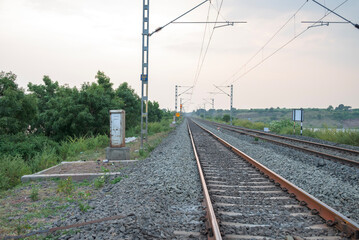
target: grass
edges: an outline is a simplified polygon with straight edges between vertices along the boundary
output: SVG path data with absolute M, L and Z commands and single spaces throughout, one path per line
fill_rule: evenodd
M 334 142 L 342 144 L 357 146 L 359 146 L 359 132 L 347 131 L 341 132 L 343 131 L 338 131 L 335 129 L 330 129 L 327 128 L 316 131 L 307 129 L 303 130 L 303 135 L 328 141 Z
M 323 128 L 316 131 L 309 129 L 303 129 L 303 136 L 306 136 L 331 142 L 349 145 L 355 146 L 359 146 L 359 132 L 355 131 L 338 131 L 335 129 L 331 129 L 325 126 Z M 233 121 L 233 125 L 239 126 L 251 129 L 263 130 L 264 127 L 269 127 L 271 131 L 278 134 L 293 135 L 293 122 L 289 121 L 290 120 L 273 121 L 269 124 L 261 122 L 252 122 L 248 120 L 237 120 L 237 119 Z M 295 131 L 296 135 L 300 135 L 300 124 L 296 124 Z M 214 121 L 223 123 L 224 122 L 218 119 Z
M 56 193 L 62 193 L 68 196 L 73 192 L 74 188 L 74 187 L 71 176 L 67 178 L 59 181 L 56 191 L 58 192 Z
M 37 186 L 33 186 L 31 190 L 31 192 L 30 197 L 32 201 L 36 201 L 39 200 L 39 190 Z
M 122 179 L 122 177 L 117 177 L 111 181 L 111 184 L 115 184 L 121 181 Z
M 87 181 L 80 183 L 72 183 L 73 187 L 70 195 L 66 195 L 57 192 L 58 186 L 61 180 L 52 180 L 54 181 L 49 181 L 41 187 L 41 183 L 26 183 L 4 192 L 0 201 L 0 236 L 18 235 L 23 234 L 41 227 L 45 227 L 55 221 L 59 219 L 59 213 L 63 210 L 69 207 L 71 203 L 77 205 L 82 212 L 89 211 L 91 207 L 87 204 L 87 200 L 91 199 L 94 195 L 95 189 L 91 187 L 91 183 Z M 37 189 L 37 194 L 38 200 L 34 202 L 31 196 L 33 189 Z M 42 237 L 41 235 L 28 239 L 38 239 Z
M 88 161 L 92 160 L 96 160 L 105 156 L 104 148 L 109 145 L 109 140 L 107 136 L 103 135 L 100 135 L 95 137 L 89 138 L 82 137 L 78 138 L 70 138 L 65 142 L 61 142 L 60 147 L 45 147 L 42 152 L 36 153 L 31 159 L 25 160 L 19 155 L 0 155 L 0 191 L 10 189 L 21 183 L 20 182 L 21 176 L 37 172 L 55 165 L 62 161 L 71 161 L 84 160 Z
M 62 143 L 63 148 L 61 157 L 56 156 L 51 148 L 47 148 L 46 152 L 35 155 L 38 164 L 29 165 L 18 156 L 5 158 L 0 158 L 1 163 L 7 164 L 13 172 L 17 174 L 12 177 L 17 181 L 11 189 L 0 191 L 0 236 L 16 235 L 22 230 L 21 234 L 37 229 L 41 227 L 45 227 L 55 221 L 59 220 L 61 211 L 72 205 L 77 206 L 81 212 L 91 211 L 91 207 L 86 202 L 95 196 L 98 188 L 102 187 L 108 182 L 105 175 L 102 179 L 97 179 L 93 181 L 74 182 L 70 179 L 56 179 L 49 181 L 44 185 L 32 182 L 26 183 L 20 183 L 20 176 L 41 168 L 34 168 L 40 166 L 47 166 L 46 157 L 55 162 L 64 159 L 67 160 L 83 160 L 84 156 L 88 159 L 98 159 L 105 154 L 104 148 L 109 144 L 105 142 L 105 138 L 100 136 L 98 140 L 81 138 L 77 139 L 69 139 L 67 143 Z M 149 128 L 150 132 L 144 149 L 140 151 L 140 141 L 133 142 L 127 145 L 130 147 L 131 159 L 142 159 L 148 156 L 151 151 L 167 136 L 171 128 L 167 122 L 163 122 L 164 127 L 157 124 L 149 124 Z M 128 176 L 120 176 L 115 178 L 109 183 L 113 184 L 117 184 Z M 48 239 L 39 235 L 28 239 Z M 103 168 L 102 172 L 107 173 L 109 169 Z M 3 177 L 4 171 L 0 173 Z M 165 131 L 157 133 L 155 131 Z M 15 172 L 16 168 L 19 172 Z
M 136 159 L 141 160 L 147 158 L 152 150 L 155 149 L 168 134 L 170 132 L 160 132 L 162 133 L 152 134 L 154 135 L 149 135 L 147 139 L 147 142 L 144 142 L 144 148 L 140 150 L 140 141 L 133 142 L 127 145 L 130 147 L 130 158 L 132 159 Z
M 106 181 L 106 180 L 105 176 L 103 176 L 96 178 L 94 181 L 94 187 L 97 189 L 99 189 L 103 187 Z

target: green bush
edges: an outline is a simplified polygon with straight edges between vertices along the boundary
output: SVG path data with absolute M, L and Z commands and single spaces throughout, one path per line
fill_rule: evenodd
M 25 161 L 30 159 L 40 152 L 41 152 L 47 147 L 51 147 L 57 149 L 58 144 L 47 137 L 40 135 L 30 135 L 22 133 L 11 135 L 0 135 L 0 155 L 20 155 Z
M 41 152 L 37 153 L 31 160 L 32 161 L 28 161 L 30 166 L 33 173 L 38 172 L 42 170 L 46 169 L 55 165 L 59 163 L 60 162 L 60 158 L 55 149 L 53 148 L 46 148 Z
M 14 155 L 16 156 L 1 156 L 0 159 L 0 189 L 2 190 L 6 190 L 11 188 L 15 186 L 21 182 L 21 178 L 23 175 L 30 174 L 31 172 L 30 168 L 23 159 L 18 155 Z
M 61 157 L 61 159 L 66 160 L 70 160 L 67 158 L 71 158 L 76 156 L 82 152 L 93 149 L 96 149 L 103 148 L 109 145 L 109 140 L 108 136 L 104 135 L 99 135 L 95 137 L 68 137 L 67 141 L 62 141 L 60 146 L 59 149 L 59 153 Z
M 227 124 L 230 120 L 230 115 L 228 114 L 223 115 L 223 118 L 222 118 L 224 122 L 227 122 Z
M 272 121 L 269 126 L 270 131 L 280 134 L 288 134 L 289 129 L 291 128 L 293 133 L 293 124 L 290 120 L 286 119 L 284 120 L 276 121 Z
M 347 131 L 338 131 L 335 129 L 331 129 L 325 128 L 320 130 L 314 131 L 315 130 L 306 129 L 303 131 L 303 135 L 328 141 L 344 144 L 356 146 L 359 146 L 359 132 Z
M 119 177 L 114 178 L 111 182 L 111 184 L 115 184 L 121 181 L 122 179 L 123 178 L 119 176 Z
M 39 200 L 39 191 L 38 187 L 32 187 L 30 197 L 32 201 L 35 201 Z
M 248 120 L 241 120 L 237 119 L 233 121 L 233 125 L 239 126 L 251 129 L 252 129 L 262 130 L 268 125 L 262 122 L 252 122 Z
M 131 137 L 138 136 L 140 135 L 141 127 L 140 125 L 127 129 L 125 133 L 126 137 Z
M 86 212 L 91 208 L 88 204 L 81 202 L 79 202 L 79 208 L 81 212 Z
M 106 181 L 106 177 L 104 176 L 103 176 L 96 178 L 94 181 L 94 187 L 97 189 L 102 188 L 104 185 Z
M 71 177 L 69 177 L 65 179 L 59 181 L 57 188 L 57 192 L 60 193 L 64 193 L 66 195 L 70 195 L 74 189 L 74 185 Z

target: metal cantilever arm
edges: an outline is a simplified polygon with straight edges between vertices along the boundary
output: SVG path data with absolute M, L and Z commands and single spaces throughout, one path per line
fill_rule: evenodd
M 149 34 L 149 36 L 151 36 L 155 33 L 158 32 L 170 24 L 174 22 L 187 14 L 192 11 L 199 7 L 210 0 L 206 0 L 204 1 L 191 9 L 186 12 L 173 20 L 162 26 L 156 29 L 156 30 Z

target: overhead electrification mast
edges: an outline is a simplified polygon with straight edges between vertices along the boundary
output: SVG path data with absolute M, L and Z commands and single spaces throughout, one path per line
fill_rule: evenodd
M 149 0 L 143 0 L 143 16 L 142 47 L 142 66 L 141 81 L 142 85 L 141 92 L 141 150 L 143 147 L 143 140 L 147 139 L 148 131 L 148 70 L 149 64 L 148 66 L 149 56 L 149 37 L 153 35 L 154 33 L 158 32 L 169 25 L 173 23 L 182 17 L 210 0 L 205 0 L 200 3 L 194 7 L 173 20 L 162 26 L 157 29 L 151 33 L 149 31 Z M 227 26 L 231 25 L 232 26 L 236 23 L 243 23 L 241 22 L 225 21 L 223 26 Z M 208 23 L 206 22 L 186 22 L 189 23 Z M 183 23 L 182 21 L 177 23 Z M 217 27 L 222 27 L 221 25 Z
M 142 67 L 141 80 L 142 84 L 141 93 L 141 149 L 143 146 L 143 139 L 146 138 L 147 140 L 148 124 L 148 69 L 149 47 L 149 0 L 143 0 L 143 20 L 142 43 Z

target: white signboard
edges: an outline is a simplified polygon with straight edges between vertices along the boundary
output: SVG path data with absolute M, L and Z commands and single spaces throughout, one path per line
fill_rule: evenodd
M 120 110 L 111 110 L 110 113 L 110 130 L 111 140 L 110 138 L 111 143 L 111 147 L 124 147 L 125 145 L 125 132 L 124 115 L 124 111 Z
M 298 121 L 303 122 L 303 110 L 301 109 L 294 109 L 293 112 L 293 121 Z

